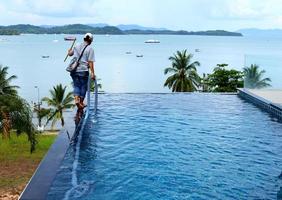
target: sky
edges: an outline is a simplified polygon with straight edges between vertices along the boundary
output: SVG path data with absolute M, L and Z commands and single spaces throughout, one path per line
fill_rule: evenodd
M 106 23 L 111 25 L 126 24 L 137 24 L 152 27 L 159 27 L 177 30 L 187 30 L 191 31 L 223 29 L 225 30 L 234 31 L 244 28 L 252 28 L 271 29 L 282 28 L 282 0 L 0 0 L 0 25 L 21 24 L 48 25 L 59 25 L 79 23 L 83 24 Z

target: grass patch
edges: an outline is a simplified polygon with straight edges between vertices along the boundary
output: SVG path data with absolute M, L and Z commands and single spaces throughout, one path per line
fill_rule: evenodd
M 37 135 L 37 143 L 35 152 L 30 155 L 30 144 L 26 134 L 21 134 L 18 138 L 15 133 L 11 133 L 11 140 L 4 140 L 0 136 L 0 194 L 3 193 L 18 190 L 22 190 L 29 180 L 40 162 L 54 141 L 57 135 Z M 1 200 L 1 194 L 0 197 Z

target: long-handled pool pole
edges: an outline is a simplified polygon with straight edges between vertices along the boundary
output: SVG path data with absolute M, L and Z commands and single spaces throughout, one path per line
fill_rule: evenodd
M 72 49 L 76 41 L 76 37 L 75 39 L 74 37 L 73 42 L 70 48 L 71 49 Z M 66 61 L 69 55 L 67 54 L 64 60 L 64 63 Z

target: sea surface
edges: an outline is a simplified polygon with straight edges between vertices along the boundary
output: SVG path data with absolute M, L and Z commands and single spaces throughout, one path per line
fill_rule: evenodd
M 273 82 L 273 87 L 278 87 L 282 88 L 282 84 L 280 80 L 280 74 L 282 74 L 282 38 L 252 37 L 223 37 L 201 36 L 180 36 L 158 35 L 121 35 L 115 36 L 95 35 L 93 47 L 95 51 L 96 57 L 95 71 L 103 87 L 103 91 L 116 93 L 121 92 L 132 92 L 136 93 L 145 92 L 169 92 L 169 90 L 163 86 L 165 80 L 164 69 L 170 65 L 168 58 L 174 54 L 177 50 L 182 50 L 186 49 L 195 56 L 193 61 L 198 61 L 202 64 L 198 69 L 199 73 L 211 73 L 216 64 L 223 63 L 227 63 L 233 68 L 240 69 L 244 66 L 254 63 L 259 64 L 267 71 L 267 76 L 272 78 Z M 65 69 L 69 61 L 63 62 L 71 42 L 64 41 L 65 35 L 21 35 L 19 36 L 0 36 L 0 63 L 5 66 L 9 66 L 9 73 L 17 75 L 18 79 L 13 83 L 21 86 L 20 94 L 30 102 L 37 101 L 37 90 L 35 86 L 39 86 L 40 98 L 48 95 L 50 89 L 56 84 L 61 83 L 68 86 L 71 91 L 71 79 Z M 143 42 L 149 39 L 155 39 L 160 40 L 161 44 L 146 44 Z M 83 35 L 76 35 L 78 42 L 82 41 Z M 143 54 L 142 58 L 135 57 Z M 49 58 L 42 58 L 42 56 L 49 56 Z M 194 51 L 197 49 L 201 50 L 198 52 Z M 53 41 L 58 39 L 58 43 Z M 131 52 L 131 54 L 126 54 L 126 52 Z

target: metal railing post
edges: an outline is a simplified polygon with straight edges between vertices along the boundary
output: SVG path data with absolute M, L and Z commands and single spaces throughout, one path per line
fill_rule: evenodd
M 86 113 L 88 116 L 90 108 L 91 91 L 90 93 L 91 87 L 91 78 L 89 75 L 88 79 L 88 83 L 87 98 L 87 108 L 86 112 L 88 113 Z M 94 83 L 95 90 L 94 93 L 95 98 L 94 101 L 95 99 L 94 106 L 94 111 L 95 115 L 97 113 L 98 99 L 98 84 L 96 79 L 95 78 Z

